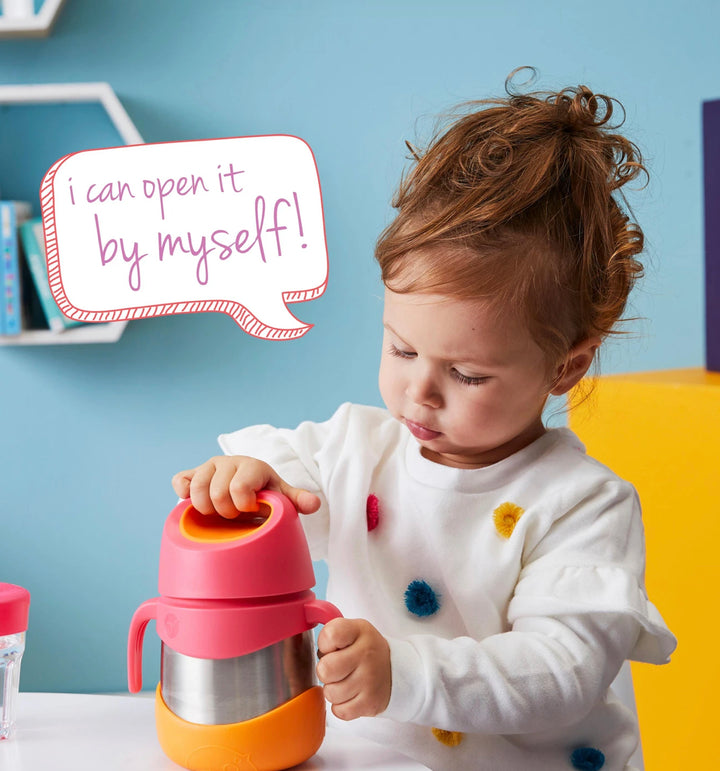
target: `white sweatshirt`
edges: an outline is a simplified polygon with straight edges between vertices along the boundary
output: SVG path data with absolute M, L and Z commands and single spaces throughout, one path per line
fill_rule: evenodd
M 391 651 L 392 695 L 382 716 L 351 721 L 346 727 L 401 751 L 433 769 L 488 771 L 557 771 L 574 768 L 609 771 L 626 771 L 637 742 L 637 719 L 608 689 L 625 659 L 664 664 L 676 642 L 644 591 L 644 538 L 640 507 L 634 488 L 585 454 L 584 447 L 569 429 L 551 429 L 529 446 L 496 464 L 478 469 L 455 469 L 426 460 L 408 430 L 381 408 L 344 404 L 327 423 L 304 422 L 295 431 L 257 425 L 218 438 L 225 454 L 249 455 L 267 461 L 288 483 L 318 493 L 323 503 L 317 514 L 301 517 L 314 559 L 326 559 L 329 572 L 327 596 L 349 618 L 366 618 L 388 639 Z

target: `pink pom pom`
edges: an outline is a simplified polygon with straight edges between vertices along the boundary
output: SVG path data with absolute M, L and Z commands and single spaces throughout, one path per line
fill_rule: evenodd
M 366 510 L 368 532 L 373 530 L 379 525 L 379 502 L 377 496 L 373 494 L 370 494 L 367 499 Z

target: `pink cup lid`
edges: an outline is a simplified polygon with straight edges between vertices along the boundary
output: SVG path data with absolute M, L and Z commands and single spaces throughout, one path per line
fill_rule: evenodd
M 315 579 L 307 542 L 297 512 L 288 498 L 276 491 L 264 489 L 256 494 L 265 516 L 250 520 L 241 517 L 227 521 L 218 515 L 201 515 L 188 500 L 181 501 L 167 517 L 161 541 L 158 584 L 160 594 L 169 597 L 192 599 L 243 599 L 276 596 L 304 591 L 314 586 Z
M 27 631 L 28 623 L 30 599 L 30 593 L 22 587 L 6 583 L 0 583 L 0 635 L 8 635 Z

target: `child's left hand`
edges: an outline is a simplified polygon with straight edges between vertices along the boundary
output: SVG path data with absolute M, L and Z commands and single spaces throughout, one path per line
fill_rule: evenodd
M 332 705 L 332 712 L 341 720 L 350 720 L 364 716 L 374 716 L 384 711 L 389 703 L 391 692 L 391 676 L 390 649 L 387 641 L 373 625 L 362 619 L 337 618 L 329 622 L 321 631 L 318 637 L 318 650 L 321 658 L 317 666 L 318 677 L 324 684 L 324 696 Z

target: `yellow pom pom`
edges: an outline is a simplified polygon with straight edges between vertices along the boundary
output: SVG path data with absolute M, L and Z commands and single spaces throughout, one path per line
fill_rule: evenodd
M 494 522 L 497 530 L 500 535 L 505 538 L 509 538 L 512 534 L 517 522 L 524 512 L 522 508 L 511 502 L 504 502 L 494 510 Z
M 459 745 L 463 739 L 463 732 L 451 731 L 435 728 L 431 728 L 432 732 L 436 739 L 443 744 L 449 747 L 455 747 Z

